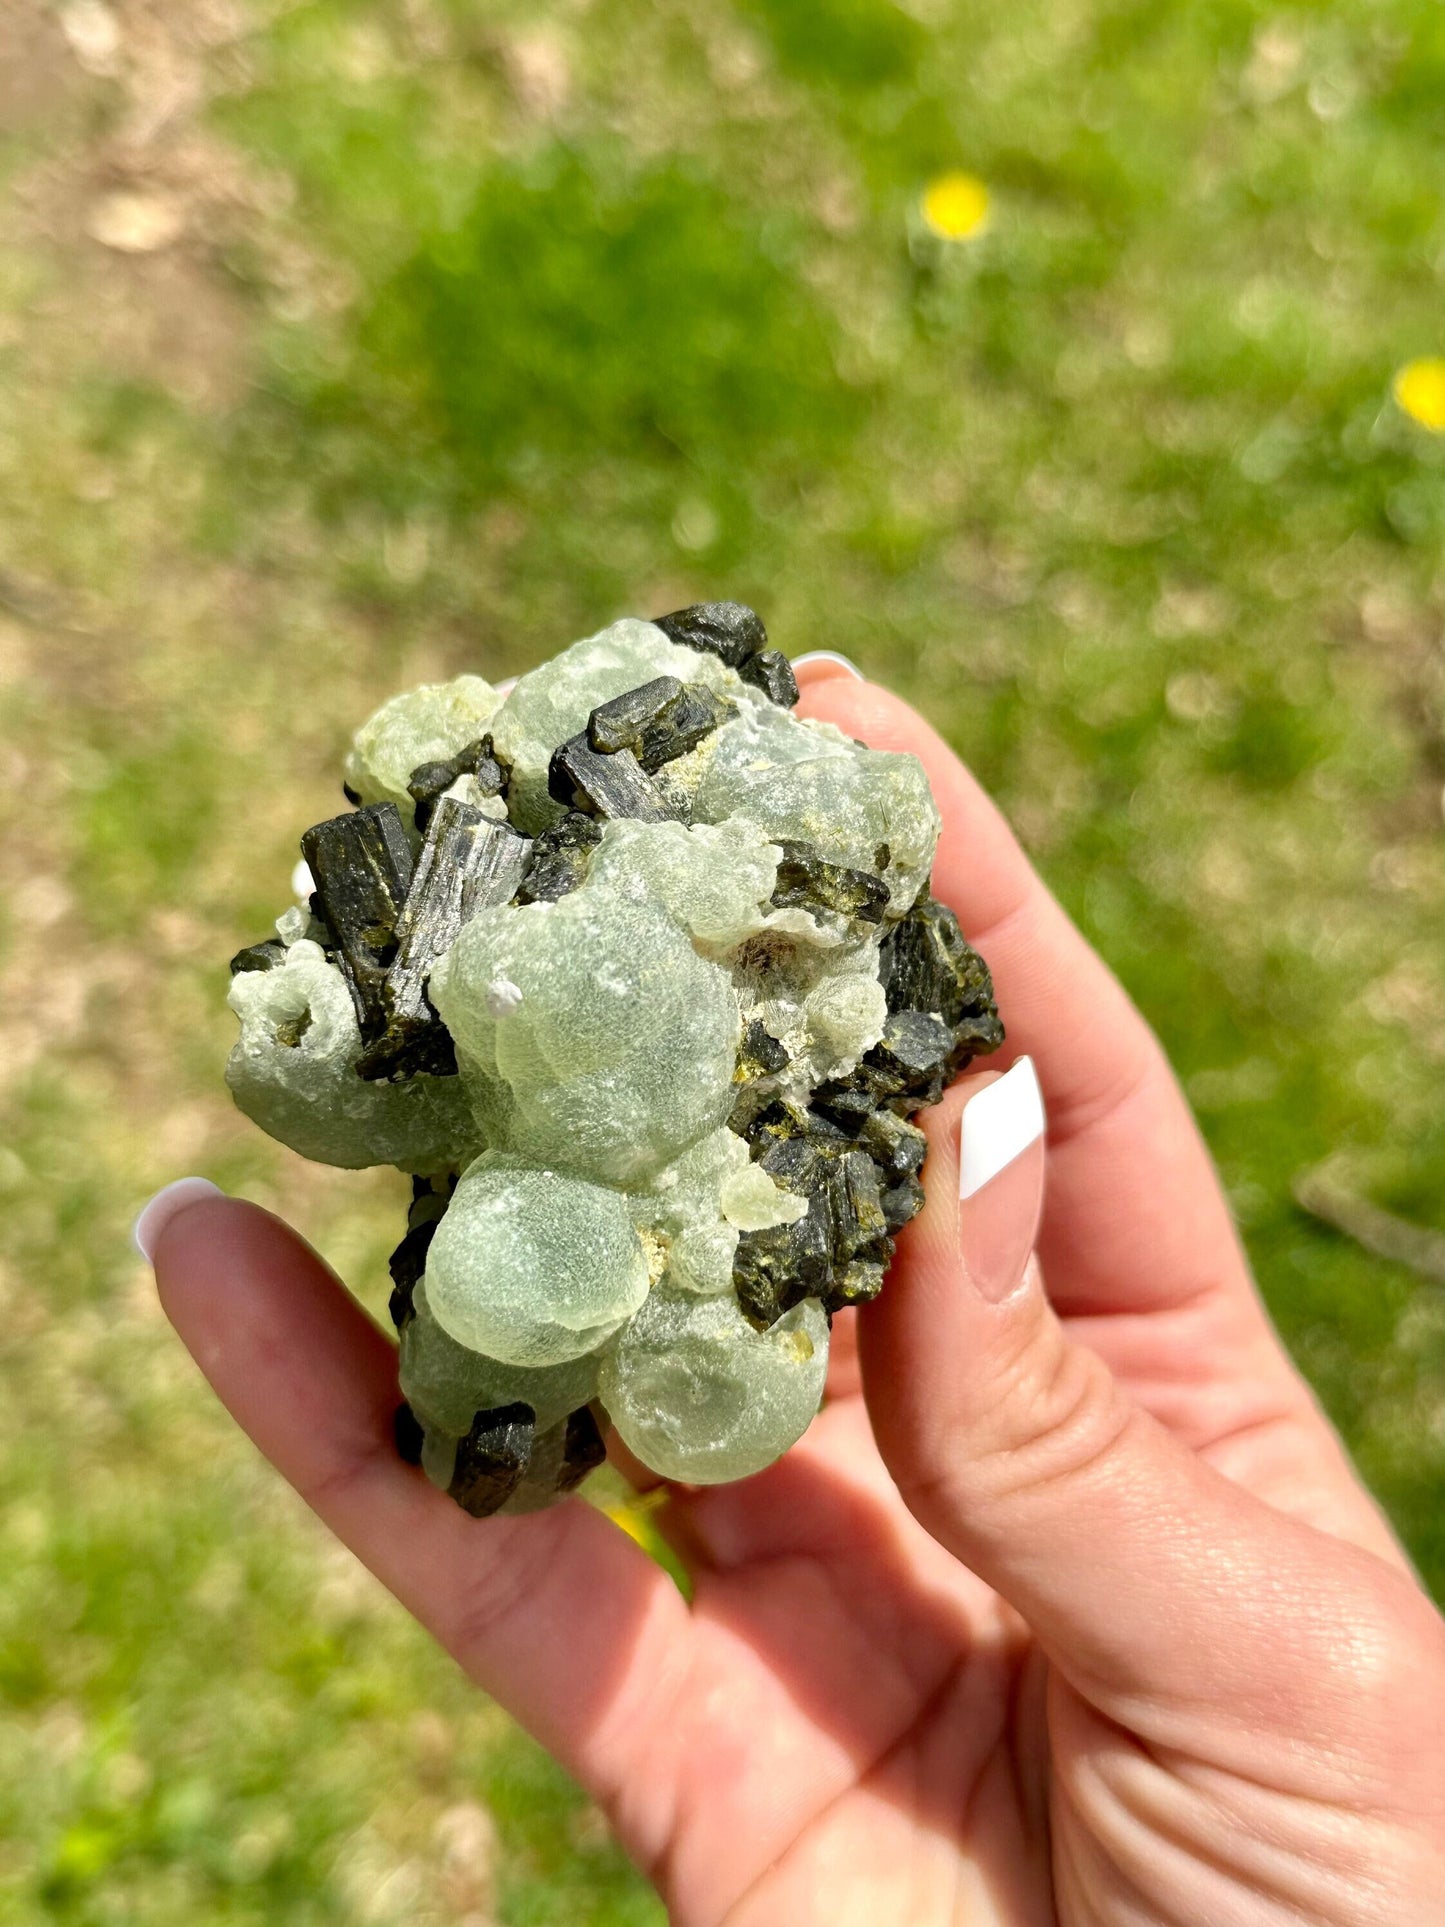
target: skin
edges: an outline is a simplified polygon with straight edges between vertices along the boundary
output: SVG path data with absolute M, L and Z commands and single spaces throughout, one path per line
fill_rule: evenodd
M 591 1791 L 682 1927 L 974 1923 L 1208 1927 L 1423 1927 L 1445 1908 L 1445 1629 L 1263 1312 L 1210 1161 L 1157 1041 L 1032 871 L 999 815 L 944 744 L 899 700 L 827 663 L 811 671 L 800 708 L 870 742 L 923 757 L 945 822 L 934 881 L 992 965 L 1013 1055 L 1031 1053 L 1048 1102 L 1047 1195 L 1035 1260 L 1001 1304 L 975 1291 L 960 1252 L 955 1201 L 959 1114 L 977 1079 L 965 1079 L 928 1118 L 927 1207 L 904 1235 L 887 1291 L 855 1321 L 839 1318 L 825 1410 L 782 1463 L 736 1487 L 670 1491 L 661 1517 L 696 1579 L 692 1604 L 606 1517 L 577 1499 L 532 1517 L 474 1522 L 394 1456 L 395 1351 L 306 1245 L 258 1207 L 219 1198 L 190 1203 L 164 1227 L 154 1256 L 165 1309 L 225 1404 L 306 1501 L 429 1629 Z

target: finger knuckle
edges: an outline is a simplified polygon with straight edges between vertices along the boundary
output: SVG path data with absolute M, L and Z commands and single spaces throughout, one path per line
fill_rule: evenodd
M 1014 1513 L 1035 1498 L 1055 1498 L 1066 1488 L 1100 1475 L 1123 1442 L 1135 1416 L 1103 1362 L 1092 1352 L 1068 1343 L 1055 1328 L 1002 1363 L 992 1381 L 989 1398 L 954 1431 L 943 1430 L 917 1464 L 904 1495 L 912 1510 L 926 1520 L 944 1508 L 983 1519 L 1001 1512 Z
M 291 1473 L 292 1482 L 307 1506 L 322 1518 L 334 1521 L 333 1515 L 363 1486 L 379 1466 L 391 1466 L 390 1442 L 376 1428 L 362 1426 L 329 1442 L 329 1451 L 314 1463 Z
M 493 1535 L 494 1543 L 468 1564 L 465 1579 L 450 1601 L 445 1623 L 438 1631 L 443 1643 L 469 1672 L 493 1648 L 501 1635 L 536 1598 L 542 1577 L 553 1558 L 560 1521 L 564 1522 L 565 1506 L 527 1521 L 527 1531 L 517 1532 L 514 1521 L 481 1521 L 480 1529 Z
M 1387 1734 L 1402 1742 L 1424 1716 L 1438 1744 L 1442 1706 L 1445 1702 L 1445 1626 L 1430 1602 L 1407 1575 L 1371 1562 L 1371 1569 L 1358 1575 L 1347 1610 L 1348 1630 L 1336 1647 L 1332 1669 L 1337 1686 L 1356 1708 L 1367 1711 Z
M 995 1423 L 973 1472 L 982 1495 L 996 1501 L 1021 1501 L 1038 1492 L 1054 1493 L 1098 1473 L 1118 1451 L 1135 1416 L 1103 1361 L 1086 1348 L 1068 1343 L 1060 1336 L 1053 1345 L 1031 1348 L 1001 1389 Z
M 1278 1593 L 1266 1604 L 1275 1660 L 1268 1682 L 1268 1702 L 1316 1767 L 1351 1802 L 1403 1811 L 1423 1801 L 1445 1809 L 1445 1759 L 1439 1744 L 1445 1713 L 1445 1629 L 1428 1598 L 1409 1575 L 1356 1548 L 1326 1541 L 1326 1557 L 1283 1566 Z

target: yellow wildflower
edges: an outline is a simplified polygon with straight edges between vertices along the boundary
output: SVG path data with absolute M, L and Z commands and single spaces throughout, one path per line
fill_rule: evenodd
M 1412 360 L 1399 369 L 1393 381 L 1393 393 L 1398 406 L 1418 424 L 1435 433 L 1445 433 L 1445 358 L 1429 357 Z
M 975 238 L 987 228 L 990 211 L 990 196 L 987 186 L 976 177 L 965 172 L 953 171 L 938 176 L 927 185 L 921 200 L 921 213 L 926 226 L 939 238 L 949 241 L 961 241 Z

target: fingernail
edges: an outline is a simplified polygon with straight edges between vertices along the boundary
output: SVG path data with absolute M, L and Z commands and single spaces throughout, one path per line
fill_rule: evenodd
M 795 672 L 804 667 L 823 664 L 829 665 L 857 680 L 865 680 L 863 671 L 844 654 L 830 650 L 820 650 L 805 653 L 793 659 L 792 665 Z M 823 681 L 829 678 L 816 678 Z
M 1019 1287 L 1037 1234 L 1043 1201 L 1045 1116 L 1041 1091 L 1031 1058 L 1022 1057 L 1000 1078 L 978 1091 L 967 1103 L 962 1114 L 959 1172 L 959 1247 L 966 1271 L 981 1297 L 995 1304 L 1007 1298 Z
M 161 1189 L 145 1204 L 135 1219 L 132 1229 L 132 1240 L 138 1252 L 148 1263 L 153 1261 L 153 1255 L 164 1227 L 183 1207 L 204 1197 L 225 1195 L 218 1186 L 204 1177 L 190 1176 L 172 1182 Z

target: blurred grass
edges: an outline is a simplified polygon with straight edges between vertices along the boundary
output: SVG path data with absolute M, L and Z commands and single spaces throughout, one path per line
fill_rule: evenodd
M 840 647 L 924 706 L 1004 802 L 1044 872 L 1161 1029 L 1216 1152 L 1272 1309 L 1437 1591 L 1445 1591 L 1445 1313 L 1439 1292 L 1301 1214 L 1290 1185 L 1328 1153 L 1349 1151 L 1373 1200 L 1421 1224 L 1443 1224 L 1445 447 L 1391 402 L 1395 369 L 1444 348 L 1444 25 L 1430 0 L 1287 8 L 861 0 L 553 0 L 67 4 L 0 4 L 0 1297 L 1 1301 L 0 1920 L 80 1922 L 639 1922 L 659 1915 L 581 1798 L 278 1493 L 178 1358 L 124 1237 L 133 1205 L 166 1177 L 196 1169 L 288 1213 L 374 1302 L 402 1185 L 303 1167 L 234 1117 L 221 1088 L 223 959 L 282 906 L 299 826 L 331 810 L 346 730 L 394 687 L 468 666 L 500 677 L 612 617 L 724 592 L 756 601 L 784 648 Z M 916 214 L 928 178 L 961 166 L 987 183 L 993 218 L 969 243 L 938 243 Z

